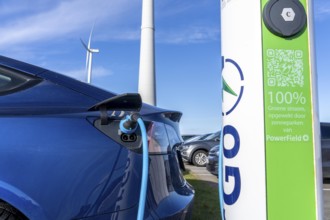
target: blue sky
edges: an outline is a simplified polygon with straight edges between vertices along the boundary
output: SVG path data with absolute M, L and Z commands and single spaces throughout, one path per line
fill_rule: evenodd
M 100 49 L 100 53 L 93 55 L 93 73 L 92 84 L 117 93 L 137 92 L 139 64 L 141 18 L 142 0 L 84 0 L 58 1 L 44 0 L 24 1 L 12 0 L 0 2 L 0 54 L 50 69 L 83 81 L 86 77 L 85 66 L 86 52 L 81 43 L 80 37 L 86 42 L 94 22 L 95 23 L 92 47 Z M 220 129 L 221 106 L 220 99 L 221 86 L 220 81 L 221 60 L 220 47 L 220 1 L 200 0 L 178 1 L 173 0 L 161 1 L 155 0 L 156 77 L 157 83 L 157 105 L 162 108 L 177 110 L 182 112 L 181 129 L 182 133 L 203 133 L 212 132 Z M 314 16 L 315 20 L 315 39 L 317 60 L 320 120 L 330 122 L 330 105 L 327 97 L 329 91 L 330 74 L 328 68 L 330 53 L 330 2 L 326 0 L 315 0 Z

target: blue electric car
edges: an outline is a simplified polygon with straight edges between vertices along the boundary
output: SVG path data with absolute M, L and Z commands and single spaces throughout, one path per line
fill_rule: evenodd
M 190 219 L 194 195 L 194 191 L 181 174 L 176 147 L 182 142 L 179 130 L 180 112 L 166 110 L 143 104 L 138 94 L 129 94 L 117 95 L 45 69 L 8 58 L 0 56 L 0 219 L 62 220 L 73 219 L 95 220 L 112 219 L 136 219 L 139 202 L 142 166 L 142 149 L 141 132 L 138 128 L 133 134 L 124 134 L 119 128 L 120 120 L 133 112 L 139 112 L 147 130 L 149 146 L 149 171 L 144 219 Z

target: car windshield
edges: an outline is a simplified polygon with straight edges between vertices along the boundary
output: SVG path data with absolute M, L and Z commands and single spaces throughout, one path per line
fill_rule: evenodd
M 185 141 L 186 142 L 190 142 L 200 140 L 204 140 L 205 139 L 210 135 L 212 134 L 207 133 L 209 134 L 199 135 L 195 136 L 190 138 Z
M 205 140 L 211 140 L 215 138 L 220 136 L 220 131 L 216 132 L 206 137 Z
M 200 138 L 202 135 L 196 135 L 198 136 L 194 136 L 184 141 L 187 142 L 194 141 Z

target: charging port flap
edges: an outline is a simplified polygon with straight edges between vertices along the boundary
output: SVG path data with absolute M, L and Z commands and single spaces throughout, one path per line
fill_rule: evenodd
M 141 108 L 142 104 L 142 100 L 140 95 L 137 93 L 126 93 L 124 94 L 118 95 L 105 100 L 98 103 L 93 106 L 88 110 L 91 111 L 100 111 L 101 115 L 101 124 L 103 125 L 107 125 L 108 123 L 108 115 L 106 111 L 111 110 L 132 111 L 139 112 Z
M 98 103 L 93 106 L 88 110 L 91 111 L 97 111 L 102 109 L 113 110 L 132 111 L 139 112 L 141 108 L 142 104 L 142 100 L 140 95 L 137 93 L 126 93 L 124 94 L 118 95 L 105 100 Z

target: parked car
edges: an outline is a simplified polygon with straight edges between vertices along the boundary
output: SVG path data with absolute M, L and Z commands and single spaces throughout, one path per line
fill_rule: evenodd
M 50 220 L 61 219 L 136 219 L 138 207 L 142 167 L 141 133 L 139 129 L 127 136 L 119 130 L 119 124 L 123 117 L 134 111 L 139 111 L 146 127 L 149 141 L 149 175 L 144 215 L 145 219 L 190 219 L 194 195 L 193 189 L 182 175 L 179 167 L 176 146 L 182 142 L 179 130 L 180 112 L 162 109 L 141 103 L 141 98 L 136 94 L 117 95 L 48 70 L 5 57 L 0 56 L 0 134 L 1 138 L 0 149 L 0 219 L 6 219 L 7 214 L 12 219 Z
M 329 180 L 330 178 L 330 123 L 321 123 L 321 140 L 322 158 L 322 163 L 323 175 L 323 179 L 325 179 Z
M 218 170 L 219 152 L 219 145 L 217 145 L 210 149 L 208 157 L 208 161 L 206 165 L 206 169 L 212 174 L 218 176 Z
M 177 147 L 177 148 L 180 152 L 181 155 L 181 151 L 184 145 L 185 146 L 186 146 L 188 142 L 198 141 L 199 140 L 203 140 L 213 133 L 209 133 L 207 134 L 201 135 L 197 135 L 185 140 L 185 141 L 181 143 L 182 144 Z
M 209 150 L 216 145 L 218 145 L 220 140 L 220 131 L 218 131 L 206 137 L 205 139 L 186 142 L 182 144 L 179 148 L 181 150 L 182 158 L 190 163 L 191 163 L 196 166 L 206 166 L 208 154 Z

